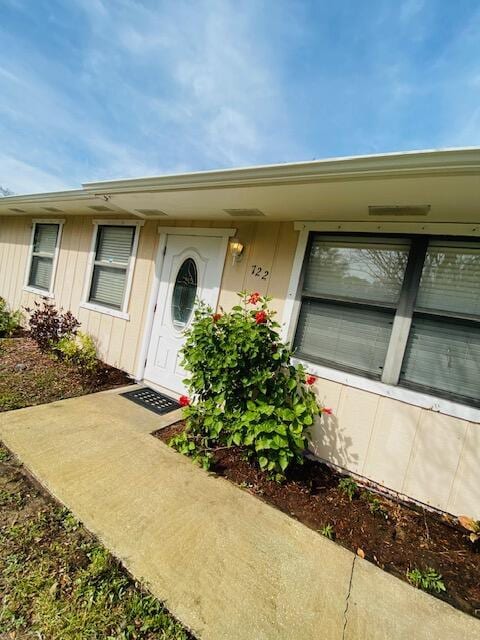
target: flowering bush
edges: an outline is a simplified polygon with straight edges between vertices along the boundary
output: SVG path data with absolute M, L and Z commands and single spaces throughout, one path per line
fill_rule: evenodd
M 240 295 L 240 303 L 229 312 L 216 313 L 204 303 L 197 304 L 192 325 L 186 334 L 182 365 L 191 376 L 185 381 L 192 398 L 183 397 L 179 400 L 185 408 L 186 429 L 169 443 L 181 452 L 192 456 L 206 468 L 210 466 L 213 449 L 219 446 L 238 446 L 262 468 L 280 480 L 288 466 L 293 462 L 302 463 L 302 454 L 306 448 L 308 429 L 322 410 L 317 403 L 304 369 L 291 363 L 291 350 L 280 339 L 273 312 L 268 309 L 269 299 L 255 292 L 249 296 L 243 291 Z

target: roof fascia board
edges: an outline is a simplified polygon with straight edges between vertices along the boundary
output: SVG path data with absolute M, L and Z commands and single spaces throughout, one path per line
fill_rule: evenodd
M 400 154 L 390 154 L 297 163 L 215 171 L 198 172 L 147 178 L 88 183 L 83 184 L 85 190 L 96 195 L 119 193 L 216 188 L 223 188 L 235 186 L 247 186 L 325 181 L 369 179 L 423 175 L 462 174 L 480 174 L 480 149 L 470 149 L 441 151 L 411 152 Z
M 16 195 L 7 196 L 0 198 L 0 206 L 8 206 L 22 203 L 25 204 L 30 203 L 35 204 L 41 202 L 51 202 L 79 200 L 93 200 L 95 195 L 82 189 L 59 192 L 50 192 L 34 194 Z

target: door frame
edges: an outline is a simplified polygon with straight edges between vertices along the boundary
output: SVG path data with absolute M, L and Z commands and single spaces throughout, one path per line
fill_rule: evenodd
M 237 228 L 180 227 L 160 226 L 156 229 L 159 236 L 158 246 L 154 263 L 154 276 L 150 291 L 146 317 L 143 330 L 143 334 L 135 376 L 137 382 L 143 381 L 152 332 L 153 325 L 165 254 L 168 240 L 168 236 L 180 235 L 185 236 L 198 236 L 222 238 L 223 240 L 221 247 L 220 254 L 223 258 L 223 263 L 225 264 L 226 253 L 228 248 L 229 238 L 234 236 L 237 232 Z M 221 281 L 218 290 L 217 299 L 215 304 L 217 304 L 221 288 Z

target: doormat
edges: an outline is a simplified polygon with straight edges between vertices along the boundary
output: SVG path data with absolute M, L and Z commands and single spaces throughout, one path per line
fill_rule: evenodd
M 160 415 L 165 414 L 174 410 L 180 408 L 180 404 L 175 400 L 165 395 L 146 387 L 137 389 L 120 394 L 133 402 L 150 410 Z

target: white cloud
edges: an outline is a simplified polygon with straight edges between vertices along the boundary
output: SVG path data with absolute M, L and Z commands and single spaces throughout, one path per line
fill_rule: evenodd
M 0 183 L 2 187 L 7 188 L 16 193 L 32 193 L 48 191 L 59 191 L 68 189 L 68 185 L 56 176 L 49 173 L 36 166 L 32 165 L 0 152 Z

